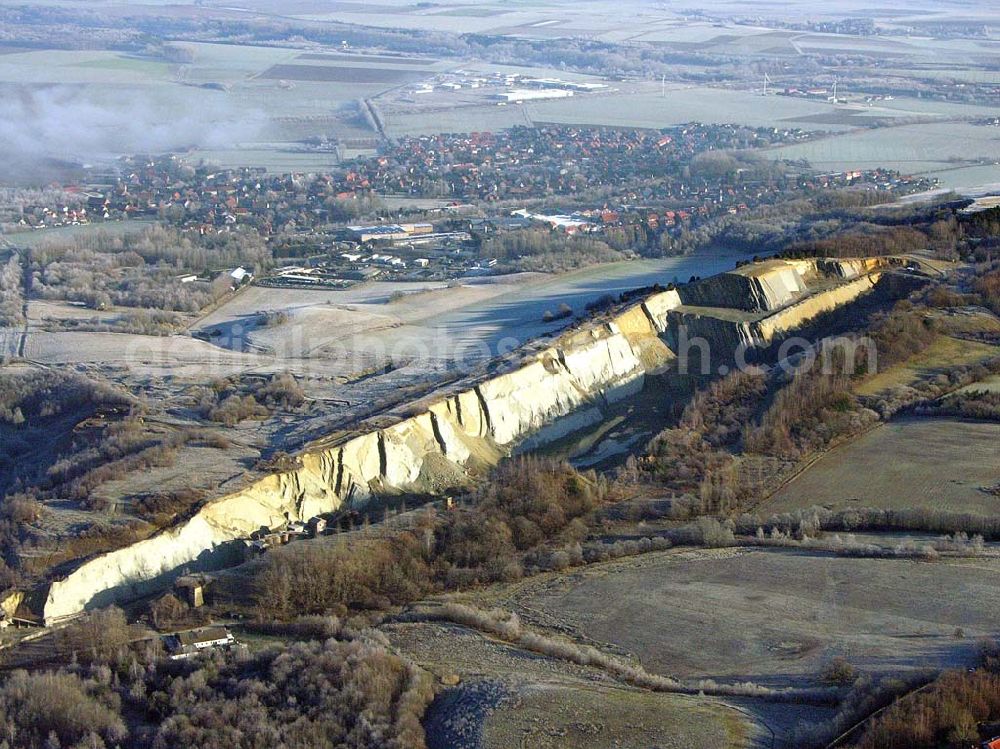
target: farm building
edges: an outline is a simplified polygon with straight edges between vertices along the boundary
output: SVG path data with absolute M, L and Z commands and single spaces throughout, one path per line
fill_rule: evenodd
M 307 524 L 308 533 L 313 537 L 320 536 L 326 531 L 327 525 L 326 519 L 320 516 L 317 516 L 310 519 Z
M 235 637 L 224 627 L 220 626 L 210 626 L 205 628 L 183 631 L 163 636 L 163 642 L 172 660 L 176 660 L 188 658 L 200 652 L 220 648 L 228 648 L 236 643 Z
M 253 280 L 253 274 L 243 267 L 238 267 L 228 274 L 232 280 L 234 286 L 238 286 Z

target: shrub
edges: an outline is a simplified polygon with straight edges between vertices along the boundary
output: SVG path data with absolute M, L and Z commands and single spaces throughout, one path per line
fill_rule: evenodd
M 128 735 L 125 724 L 116 709 L 116 700 L 99 697 L 92 686 L 72 674 L 45 673 L 31 674 L 24 671 L 16 671 L 0 686 L 0 711 L 6 736 L 17 736 L 16 746 L 26 749 L 49 749 L 54 746 L 83 746 L 103 746 L 102 741 L 114 746 Z M 91 735 L 97 739 L 93 744 L 89 740 Z
M 871 722 L 856 745 L 858 749 L 932 749 L 943 746 L 952 747 L 968 747 L 979 740 L 978 723 L 1000 719 L 1000 677 L 994 672 L 984 669 L 972 672 L 962 671 L 950 671 L 943 674 L 925 691 L 899 700 Z
M 844 686 L 851 684 L 855 679 L 857 675 L 856 669 L 842 657 L 838 656 L 827 663 L 822 672 L 821 677 L 824 682 L 830 684 Z
M 106 662 L 115 658 L 126 649 L 133 637 L 132 631 L 120 609 L 112 607 L 87 614 L 56 633 L 57 647 L 61 653 L 74 656 L 82 661 L 91 661 Z

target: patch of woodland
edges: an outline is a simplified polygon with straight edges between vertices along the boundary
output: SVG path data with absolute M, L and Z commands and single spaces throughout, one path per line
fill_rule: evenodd
M 102 749 L 106 747 L 166 749 L 181 746 L 299 746 L 384 747 L 388 749 L 419 749 L 426 744 L 420 720 L 434 693 L 429 675 L 392 652 L 378 632 L 349 630 L 334 618 L 274 627 L 274 634 L 296 637 L 296 642 L 276 644 L 253 653 L 240 646 L 228 652 L 217 651 L 178 661 L 164 658 L 157 639 L 139 639 L 119 610 L 111 609 L 90 614 L 57 635 L 57 650 L 68 666 L 13 671 L 0 682 L 0 729 L 10 745 L 25 749 Z

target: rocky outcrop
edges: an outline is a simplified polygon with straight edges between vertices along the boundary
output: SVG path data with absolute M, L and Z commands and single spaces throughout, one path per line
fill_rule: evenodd
M 24 591 L 10 590 L 0 594 L 0 609 L 5 619 L 9 621 L 17 615 L 19 607 L 24 603 L 25 595 Z
M 653 324 L 658 333 L 662 333 L 666 331 L 668 324 L 668 313 L 680 306 L 682 302 L 680 294 L 676 289 L 654 294 L 649 297 L 640 305 L 643 311 Z
M 839 308 L 853 302 L 874 289 L 881 278 L 881 273 L 862 274 L 854 280 L 813 294 L 770 315 L 754 323 L 752 336 L 757 344 L 767 344 L 792 332 L 819 315 Z

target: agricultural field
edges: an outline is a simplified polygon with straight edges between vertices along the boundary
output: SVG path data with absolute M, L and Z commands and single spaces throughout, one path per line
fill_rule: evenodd
M 64 125 L 15 134 L 14 166 L 35 150 L 65 162 L 62 174 L 75 177 L 69 166 L 123 151 L 170 151 L 222 166 L 251 165 L 278 172 L 334 169 L 350 150 L 303 149 L 301 141 L 319 138 L 377 142 L 380 135 L 359 109 L 359 100 L 372 99 L 380 105 L 388 136 L 447 131 L 492 130 L 523 124 L 554 122 L 652 128 L 693 121 L 804 128 L 846 135 L 786 152 L 789 158 L 810 158 L 822 169 L 887 166 L 939 177 L 948 186 L 962 187 L 997 182 L 995 137 L 966 131 L 967 125 L 914 124 L 912 132 L 853 132 L 879 121 L 920 116 L 955 118 L 988 115 L 994 109 L 904 98 L 865 107 L 863 90 L 847 91 L 850 105 L 834 105 L 824 100 L 758 96 L 760 83 L 683 55 L 714 56 L 727 67 L 753 60 L 795 61 L 816 54 L 854 54 L 873 58 L 855 73 L 863 79 L 900 74 L 904 79 L 957 80 L 988 85 L 997 56 L 989 40 L 908 38 L 821 33 L 731 21 L 744 7 L 721 0 L 704 8 L 705 18 L 645 5 L 622 12 L 620 5 L 603 0 L 587 3 L 585 13 L 574 3 L 552 0 L 542 3 L 410 3 L 394 0 L 377 3 L 297 1 L 289 5 L 262 0 L 237 7 L 217 2 L 199 4 L 197 16 L 223 20 L 299 22 L 314 30 L 336 22 L 383 30 L 407 29 L 447 35 L 473 33 L 539 39 L 576 37 L 610 43 L 639 41 L 681 55 L 664 96 L 658 75 L 616 76 L 608 92 L 499 108 L 481 93 L 435 91 L 431 96 L 413 96 L 409 88 L 450 70 L 512 69 L 516 55 L 487 63 L 471 55 L 422 54 L 413 43 L 398 50 L 283 40 L 274 45 L 171 40 L 165 53 L 7 48 L 0 58 L 0 89 L 9 118 L 16 123 L 41 110 L 47 123 L 59 119 Z M 528 75 L 604 81 L 559 66 L 521 68 Z M 172 14 L 184 7 L 153 3 L 128 10 L 109 5 L 107 13 Z M 805 85 L 797 72 L 772 73 L 773 88 Z M 915 23 L 930 16 L 919 6 L 904 20 Z M 23 181 L 24 169 L 7 170 L 6 180 Z M 796 19 L 799 5 L 790 5 L 781 14 Z M 936 7 L 933 22 L 947 20 Z M 712 83 L 678 83 L 686 77 Z M 925 154 L 916 160 L 911 153 L 916 146 Z M 882 22 L 897 23 L 888 12 Z
M 736 91 L 700 86 L 684 86 L 668 87 L 665 96 L 657 85 L 638 86 L 619 97 L 590 98 L 572 102 L 572 109 L 560 112 L 563 102 L 536 102 L 531 105 L 538 119 L 543 120 L 644 127 L 659 127 L 695 121 L 706 122 L 737 122 L 755 126 L 798 128 L 795 119 L 803 117 L 828 113 L 836 109 L 825 102 L 815 102 L 784 97 L 764 97 L 752 91 Z
M 805 159 L 816 168 L 822 170 L 864 169 L 878 165 L 908 173 L 936 177 L 946 186 L 965 187 L 1000 182 L 1000 142 L 995 128 L 955 122 L 930 123 L 910 124 L 897 127 L 858 131 L 774 149 L 771 153 L 778 158 Z
M 990 359 L 1000 354 L 1000 348 L 989 344 L 966 340 L 945 335 L 934 341 L 926 350 L 899 364 L 895 365 L 865 381 L 857 390 L 860 395 L 871 396 L 877 395 L 895 387 L 906 386 L 952 367 L 974 364 Z
M 612 34 L 614 30 L 635 29 L 635 22 L 641 19 L 662 20 L 663 13 L 639 13 L 640 18 L 623 18 L 618 7 L 606 2 L 593 3 L 586 16 L 580 16 L 577 6 L 562 2 L 526 3 L 442 4 L 426 7 L 403 2 L 381 2 L 374 7 L 365 3 L 338 3 L 331 9 L 328 4 L 314 4 L 313 12 L 305 11 L 296 15 L 303 20 L 330 22 L 359 23 L 386 28 L 404 28 L 459 33 L 484 33 L 543 37 L 547 34 L 588 33 L 601 37 Z
M 117 222 L 102 224 L 98 227 L 93 225 L 59 226 L 8 234 L 4 235 L 4 240 L 19 247 L 34 247 L 52 240 L 82 238 L 97 232 L 116 237 L 132 236 L 140 234 L 152 226 L 155 222 L 140 220 L 134 220 L 126 222 Z
M 202 163 L 211 164 L 224 169 L 228 168 L 235 169 L 249 165 L 262 168 L 274 173 L 295 173 L 334 170 L 343 162 L 337 153 L 302 150 L 295 150 L 295 147 L 281 143 L 248 143 L 246 147 L 235 149 L 225 149 L 199 148 L 189 151 L 185 156 L 193 163 Z
M 239 11 L 264 16 L 271 14 L 292 17 L 305 21 L 354 23 L 386 28 L 404 28 L 457 33 L 484 33 L 535 38 L 576 35 L 607 41 L 620 41 L 639 38 L 682 43 L 691 41 L 682 31 L 693 27 L 693 42 L 709 42 L 720 36 L 741 38 L 758 36 L 768 30 L 716 20 L 712 23 L 696 18 L 682 9 L 672 10 L 662 6 L 639 5 L 622 14 L 622 6 L 606 0 L 596 0 L 586 3 L 586 12 L 581 12 L 581 4 L 562 0 L 548 0 L 544 2 L 472 3 L 467 0 L 429 4 L 416 4 L 403 0 L 380 0 L 376 5 L 350 0 L 325 4 L 316 0 L 300 0 L 279 6 L 272 0 L 256 0 L 241 4 Z M 783 3 L 780 13 L 782 18 L 795 19 L 873 15 L 871 7 L 854 0 L 823 9 L 807 2 Z M 909 7 L 904 17 L 890 11 L 884 13 L 884 23 L 901 25 L 930 18 L 940 20 L 953 15 L 935 5 Z M 746 17 L 746 5 L 730 0 L 714 0 L 698 7 L 700 12 L 713 18 Z M 837 36 L 817 33 L 817 42 L 838 46 Z M 213 0 L 203 6 L 233 12 L 222 0 Z M 978 14 L 985 20 L 992 16 L 986 8 Z M 778 12 L 761 9 L 765 16 L 778 16 Z
M 859 439 L 825 454 L 760 506 L 759 512 L 766 515 L 817 506 L 839 509 L 874 507 L 895 509 L 920 508 L 994 516 L 1000 508 L 1000 498 L 989 491 L 1000 479 L 1000 425 L 948 419 L 917 419 L 897 420 L 883 425 Z
M 470 131 L 495 131 L 521 125 L 532 125 L 531 109 L 523 105 L 498 106 L 494 105 L 480 105 L 454 109 L 398 111 L 384 111 L 386 131 L 391 137 L 428 134 L 441 132 L 450 133 Z
M 941 66 L 929 64 L 925 65 L 917 65 L 911 68 L 893 68 L 883 69 L 884 74 L 898 76 L 913 76 L 928 79 L 951 81 L 959 81 L 971 83 L 989 83 L 995 81 L 996 73 L 986 69 L 958 66 Z
M 262 74 L 262 78 L 315 82 L 338 82 L 362 84 L 382 84 L 391 85 L 415 81 L 424 76 L 426 71 L 419 71 L 370 67 L 353 67 L 329 65 L 282 64 L 270 68 Z
M 814 685 L 825 663 L 837 656 L 870 673 L 898 673 L 909 669 L 963 665 L 976 657 L 976 638 L 994 632 L 993 618 L 978 603 L 998 594 L 995 579 L 983 570 L 1000 570 L 997 559 L 958 560 L 936 563 L 895 560 L 846 558 L 789 549 L 732 549 L 667 551 L 593 566 L 562 576 L 545 576 L 471 596 L 479 606 L 501 605 L 518 613 L 524 621 L 638 660 L 650 672 L 687 678 L 710 677 L 719 680 L 748 680 L 771 685 Z M 955 637 L 959 626 L 964 637 Z
M 629 688 L 593 669 L 587 669 L 496 642 L 462 626 L 427 623 L 390 624 L 379 628 L 397 649 L 440 678 L 460 678 L 459 685 L 431 707 L 425 721 L 430 749 L 448 749 L 477 745 L 488 749 L 527 746 L 549 749 L 594 749 L 611 746 L 638 749 L 653 746 L 704 749 L 721 746 L 737 748 L 755 746 L 763 731 L 748 715 L 723 701 L 710 698 L 651 693 Z
M 376 134 L 358 114 L 358 101 L 404 83 L 418 80 L 443 67 L 430 58 L 415 66 L 412 59 L 375 56 L 303 53 L 293 49 L 190 42 L 177 44 L 187 62 L 173 62 L 110 51 L 39 50 L 0 56 L 0 92 L 5 98 L 0 114 L 11 120 L 14 169 L 0 179 L 20 181 L 25 170 L 16 168 L 19 161 L 38 152 L 71 163 L 85 163 L 123 151 L 182 152 L 195 162 L 202 160 L 224 166 L 261 166 L 277 172 L 332 169 L 340 160 L 335 152 L 303 148 L 302 141 L 312 138 L 372 139 Z M 16 124 L 41 115 L 43 121 L 30 130 Z
M 387 130 L 394 135 L 431 132 L 452 131 L 466 121 L 465 129 L 481 129 L 518 124 L 547 122 L 625 127 L 661 128 L 691 122 L 738 123 L 755 126 L 835 130 L 843 130 L 863 124 L 863 118 L 902 116 L 901 111 L 887 107 L 848 109 L 834 106 L 826 102 L 782 97 L 763 97 L 751 90 L 736 91 L 713 87 L 669 84 L 664 89 L 659 83 L 632 82 L 610 83 L 608 91 L 548 101 L 530 101 L 520 105 L 499 106 L 495 104 L 462 106 L 449 111 L 424 111 L 416 107 L 405 108 L 391 105 L 386 108 Z M 574 80 L 601 81 L 577 76 Z

